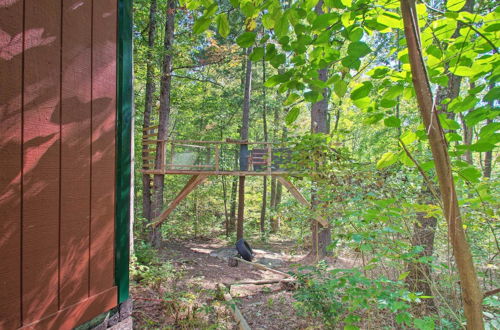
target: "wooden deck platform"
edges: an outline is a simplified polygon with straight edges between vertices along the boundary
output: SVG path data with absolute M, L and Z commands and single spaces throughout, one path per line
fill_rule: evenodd
M 152 226 L 158 227 L 193 190 L 204 182 L 210 176 L 273 176 L 304 206 L 311 208 L 311 204 L 287 178 L 290 173 L 282 168 L 283 163 L 289 162 L 291 158 L 287 148 L 273 149 L 271 142 L 253 142 L 236 140 L 216 141 L 172 140 L 152 140 L 144 139 L 142 145 L 153 145 L 142 158 L 143 164 L 142 173 L 153 175 L 190 175 L 191 177 L 183 188 L 174 199 L 160 215 L 154 219 Z M 144 129 L 147 138 L 154 136 L 157 126 Z M 318 215 L 315 220 L 321 223 L 324 227 L 328 227 L 328 221 Z M 159 162 L 160 166 L 155 166 L 155 162 Z M 254 148 L 249 151 L 249 146 Z M 155 153 L 159 154 L 159 159 Z

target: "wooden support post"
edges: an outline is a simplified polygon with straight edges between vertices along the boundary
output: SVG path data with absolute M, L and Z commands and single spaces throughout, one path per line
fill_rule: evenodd
M 182 190 L 170 204 L 167 209 L 164 210 L 158 217 L 154 219 L 156 221 L 152 225 L 155 227 L 157 227 L 166 220 L 168 216 L 184 198 L 188 196 L 197 186 L 205 181 L 208 177 L 208 175 L 196 175 L 191 177 Z
M 280 183 L 287 188 L 290 193 L 303 205 L 309 208 L 311 208 L 311 203 L 305 199 L 305 198 L 295 186 L 289 181 L 285 178 L 277 174 L 277 178 Z M 324 227 L 329 227 L 329 224 L 327 220 L 320 216 L 318 216 L 314 219 L 317 221 Z

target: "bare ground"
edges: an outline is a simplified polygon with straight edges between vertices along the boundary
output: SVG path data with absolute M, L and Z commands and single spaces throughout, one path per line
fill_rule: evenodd
M 284 276 L 267 271 L 257 269 L 249 265 L 239 263 L 238 267 L 230 267 L 227 261 L 220 257 L 210 256 L 211 252 L 218 251 L 227 246 L 225 242 L 213 239 L 198 239 L 186 241 L 166 241 L 160 252 L 161 261 L 170 261 L 179 272 L 176 278 L 153 287 L 138 283 L 132 286 L 132 296 L 134 300 L 134 328 L 139 329 L 238 329 L 237 325 L 227 307 L 216 290 L 217 282 L 228 285 L 244 281 L 279 279 Z M 278 283 L 268 285 L 232 285 L 230 292 L 251 328 L 256 329 L 322 329 L 318 321 L 297 314 L 294 306 L 293 292 L 284 290 Z M 304 258 L 304 251 L 297 250 L 293 242 L 282 241 L 263 244 L 256 241 L 253 245 L 257 258 L 272 264 L 272 268 L 287 272 L 293 269 L 293 264 Z M 336 262 L 342 264 L 342 259 Z

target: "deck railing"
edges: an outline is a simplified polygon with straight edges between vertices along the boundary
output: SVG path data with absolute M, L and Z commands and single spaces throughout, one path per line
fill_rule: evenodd
M 151 132 L 158 128 L 154 126 L 146 129 L 142 144 L 147 147 L 143 155 L 143 172 L 152 174 L 157 173 L 188 174 L 194 172 L 215 172 L 221 174 L 239 172 L 269 174 L 276 172 L 285 172 L 280 167 L 279 161 L 281 158 L 273 154 L 273 144 L 269 142 L 253 142 L 227 139 L 226 141 L 173 140 L 164 140 L 148 139 L 158 135 Z M 159 157 L 155 157 L 158 151 Z

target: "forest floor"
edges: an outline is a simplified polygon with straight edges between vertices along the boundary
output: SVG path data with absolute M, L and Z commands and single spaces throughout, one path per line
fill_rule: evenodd
M 144 285 L 142 281 L 133 284 L 131 290 L 134 301 L 134 328 L 141 329 L 238 329 L 237 325 L 217 288 L 218 283 L 229 285 L 237 282 L 276 279 L 284 278 L 282 275 L 258 269 L 240 262 L 237 267 L 230 267 L 224 256 L 231 247 L 221 240 L 205 238 L 180 241 L 166 241 L 160 251 L 160 260 L 174 265 L 175 273 L 169 280 L 153 285 Z M 322 329 L 319 321 L 302 315 L 298 315 L 294 306 L 294 292 L 285 290 L 279 283 L 265 285 L 232 285 L 230 292 L 249 325 L 253 329 Z M 295 242 L 285 241 L 275 241 L 264 243 L 257 239 L 251 242 L 257 260 L 267 264 L 274 269 L 286 272 L 295 270 L 294 265 L 305 257 L 305 251 L 298 250 Z M 337 258 L 331 261 L 346 267 L 353 267 L 352 262 L 348 259 Z

